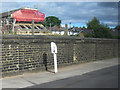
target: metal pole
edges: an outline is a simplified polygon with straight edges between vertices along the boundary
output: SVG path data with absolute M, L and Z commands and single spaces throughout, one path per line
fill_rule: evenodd
M 9 10 L 8 8 L 8 19 L 7 17 L 8 21 L 7 19 L 7 24 L 9 24 L 9 13 L 10 15 Z
M 57 56 L 55 52 L 54 55 L 54 69 L 56 74 L 58 72 L 57 67 Z
M 71 27 L 71 21 L 70 23 L 70 29 Z

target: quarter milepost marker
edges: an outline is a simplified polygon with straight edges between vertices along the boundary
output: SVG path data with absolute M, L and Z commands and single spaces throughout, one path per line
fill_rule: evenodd
M 56 56 L 57 52 L 57 45 L 53 42 L 51 42 L 51 53 L 53 53 L 54 57 L 54 70 L 56 74 L 58 72 L 57 67 L 57 54 Z

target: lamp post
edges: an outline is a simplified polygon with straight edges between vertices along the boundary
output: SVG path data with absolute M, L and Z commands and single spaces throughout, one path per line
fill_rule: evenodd
M 71 27 L 71 22 L 69 23 L 70 25 L 70 29 Z

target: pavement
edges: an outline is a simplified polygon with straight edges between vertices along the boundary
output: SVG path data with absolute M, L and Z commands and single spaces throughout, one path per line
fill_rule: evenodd
M 72 77 L 79 76 L 84 74 L 90 72 L 102 69 L 109 67 L 118 65 L 118 58 L 111 58 L 113 59 L 109 59 L 97 61 L 89 62 L 80 64 L 72 65 L 60 68 L 58 68 L 58 73 L 53 73 L 54 70 L 49 70 L 52 72 L 44 71 L 45 72 L 41 71 L 37 73 L 26 73 L 22 75 L 15 76 L 3 78 L 0 79 L 0 84 L 2 87 L 0 88 L 24 88 L 36 85 L 50 82 L 58 80 L 67 78 Z
M 118 65 L 117 65 L 115 66 L 114 66 L 98 70 L 90 72 L 85 74 L 72 77 L 67 78 L 54 81 L 46 83 L 34 85 L 30 87 L 26 87 L 29 88 L 118 88 Z M 17 89 L 20 90 L 22 89 Z

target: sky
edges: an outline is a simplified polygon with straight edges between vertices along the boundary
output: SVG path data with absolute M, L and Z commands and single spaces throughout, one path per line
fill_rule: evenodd
M 118 22 L 118 2 L 1 2 L 0 4 L 2 9 L 1 9 L 0 13 L 10 10 L 19 9 L 17 8 L 25 7 L 34 8 L 38 8 L 38 10 L 44 13 L 45 13 L 46 18 L 48 16 L 55 16 L 59 18 L 62 22 L 61 24 L 63 27 L 66 23 L 67 24 L 70 26 L 69 22 L 70 23 L 71 21 L 71 26 L 83 27 L 83 26 L 87 27 L 86 24 L 87 22 L 91 20 L 95 17 L 97 17 L 100 21 L 102 23 L 106 24 L 110 27 L 115 28 L 113 27 L 117 26 Z

